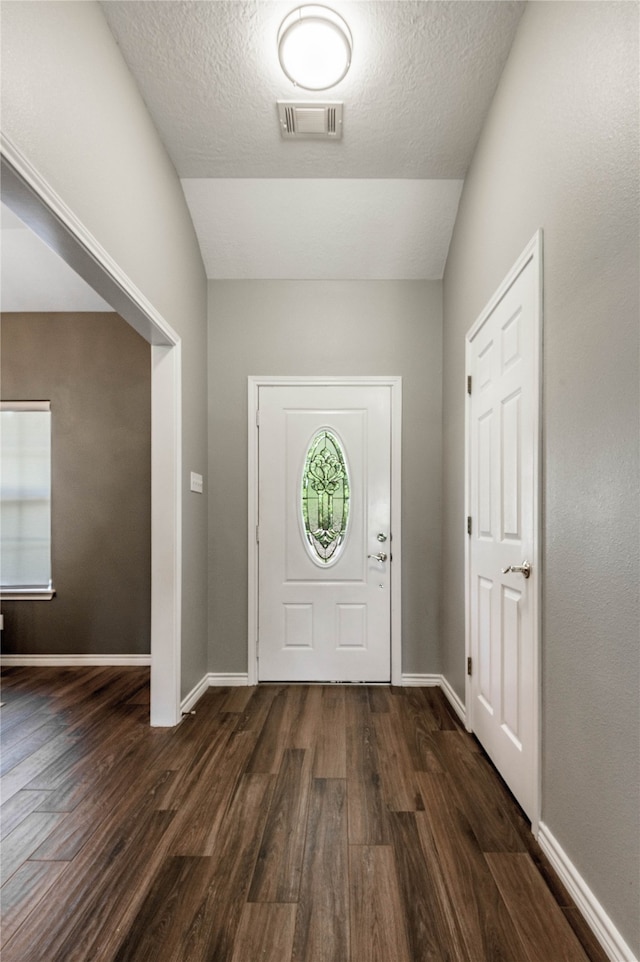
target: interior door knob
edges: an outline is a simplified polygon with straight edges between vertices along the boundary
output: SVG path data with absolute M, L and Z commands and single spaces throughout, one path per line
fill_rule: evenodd
M 529 579 L 531 572 L 531 564 L 526 560 L 520 565 L 510 565 L 502 568 L 502 574 L 511 573 L 521 573 L 525 579 Z

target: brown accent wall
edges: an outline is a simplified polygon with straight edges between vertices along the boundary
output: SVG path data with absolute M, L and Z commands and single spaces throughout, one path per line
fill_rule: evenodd
M 3 400 L 51 400 L 52 417 L 52 573 L 56 595 L 52 601 L 2 601 L 4 619 L 3 652 L 19 654 L 144 654 L 150 652 L 150 604 L 151 366 L 149 345 L 116 313 L 2 314 L 1 392 Z

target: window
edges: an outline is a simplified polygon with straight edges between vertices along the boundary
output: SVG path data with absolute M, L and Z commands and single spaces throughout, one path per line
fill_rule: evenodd
M 302 518 L 308 551 L 315 563 L 328 564 L 337 560 L 347 532 L 350 498 L 350 487 L 345 455 L 338 438 L 331 430 L 323 429 L 315 435 L 310 444 L 306 456 L 302 478 L 301 493 Z
M 0 591 L 4 599 L 47 599 L 53 596 L 51 569 L 51 421 L 50 402 L 3 401 L 0 405 Z

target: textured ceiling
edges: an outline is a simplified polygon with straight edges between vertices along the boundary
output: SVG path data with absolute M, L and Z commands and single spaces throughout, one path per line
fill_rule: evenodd
M 418 279 L 442 277 L 451 233 L 457 210 L 462 183 L 458 180 L 324 179 L 188 179 L 182 183 L 199 239 L 208 277 L 216 278 L 333 279 Z
M 354 38 L 352 65 L 345 79 L 327 93 L 300 93 L 285 77 L 278 62 L 276 40 L 279 25 L 296 2 L 200 0 L 108 0 L 101 7 L 179 174 L 210 278 L 282 278 L 297 279 L 442 278 L 462 183 L 525 4 L 508 0 L 424 0 L 335 2 L 333 7 L 347 20 Z M 284 141 L 279 134 L 276 100 L 344 101 L 343 138 L 338 141 Z
M 304 100 L 336 99 L 345 102 L 344 134 L 341 142 L 285 142 L 278 133 L 276 99 L 298 99 L 300 94 L 284 76 L 277 58 L 276 38 L 279 24 L 298 2 L 217 2 L 158 0 L 107 0 L 101 6 L 181 178 L 225 177 L 230 178 L 463 178 L 512 42 L 524 5 L 506 0 L 426 0 L 335 2 L 332 6 L 347 20 L 354 38 L 352 65 L 345 79 L 327 94 L 305 93 Z
M 352 66 L 345 79 L 325 95 L 297 91 L 286 79 L 278 63 L 275 38 L 281 21 L 300 1 L 235 0 L 106 0 L 101 7 L 183 184 L 209 278 L 441 278 L 464 177 L 525 5 L 511 0 L 363 0 L 330 2 L 348 22 L 354 38 Z M 84 287 L 77 276 L 26 229 L 12 230 L 3 214 L 2 305 L 5 310 L 105 310 L 108 306 Z M 320 101 L 323 97 L 344 102 L 344 135 L 339 142 L 283 141 L 278 130 L 277 99 Z

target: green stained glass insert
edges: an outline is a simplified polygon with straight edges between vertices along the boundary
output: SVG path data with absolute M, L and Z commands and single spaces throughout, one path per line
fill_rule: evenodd
M 315 435 L 307 452 L 302 478 L 302 515 L 305 534 L 312 556 L 316 560 L 325 564 L 335 559 L 346 535 L 349 514 L 350 486 L 345 456 L 338 438 L 331 431 L 324 429 Z

